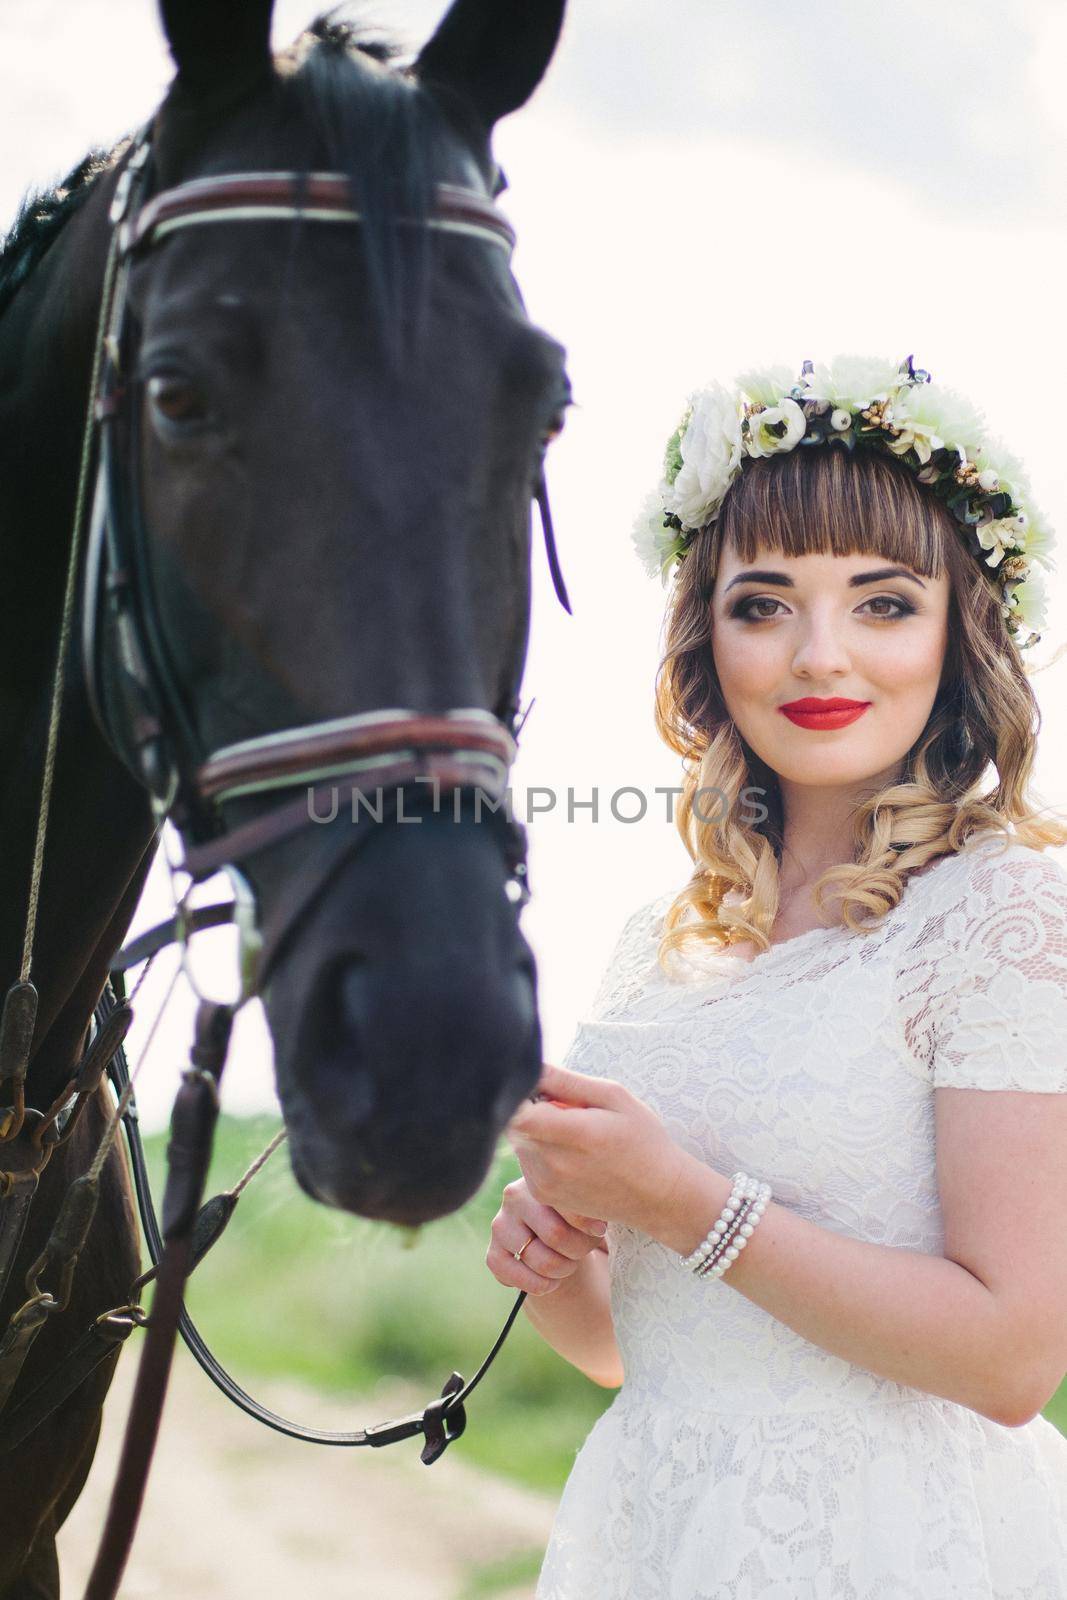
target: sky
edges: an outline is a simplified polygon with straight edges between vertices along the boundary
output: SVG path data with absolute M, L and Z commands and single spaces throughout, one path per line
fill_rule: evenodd
M 511 781 L 519 813 L 535 786 L 558 794 L 557 810 L 530 822 L 530 901 L 522 923 L 537 958 L 546 1061 L 561 1060 L 628 913 L 689 877 L 689 856 L 662 811 L 631 824 L 611 819 L 609 798 L 624 785 L 651 791 L 678 782 L 677 760 L 658 740 L 651 713 L 665 592 L 642 572 L 629 543 L 633 517 L 658 476 L 663 446 L 691 389 L 762 363 L 825 359 L 840 351 L 907 356 L 975 401 L 1030 469 L 1036 496 L 1055 528 L 1067 528 L 1067 462 L 1056 424 L 1053 377 L 1067 361 L 1061 285 L 1067 280 L 1067 106 L 1062 93 L 1067 17 L 1055 0 L 900 0 L 881 8 L 843 0 L 766 0 L 744 7 L 731 0 L 572 0 L 559 51 L 533 101 L 497 128 L 496 151 L 510 183 L 502 205 L 519 232 L 514 267 L 532 317 L 567 347 L 577 403 L 548 461 L 557 543 L 575 614 L 560 610 L 535 527 L 533 620 L 523 699 L 535 698 Z M 164 92 L 172 70 L 151 0 L 79 0 L 79 6 L 4 0 L 0 8 L 0 94 L 9 134 L 0 153 L 0 230 L 11 222 L 24 191 L 58 179 L 92 146 L 105 146 L 146 119 Z M 139 1080 L 145 1122 L 162 1121 L 190 1040 L 195 998 L 179 983 Z M 1043 803 L 1067 806 L 1067 658 L 1033 679 L 1044 719 L 1035 787 Z M 236 1111 L 272 1104 L 269 1039 L 257 1004 L 239 1015 L 223 1101 Z M 363 11 L 418 45 L 445 8 L 422 0 L 382 0 Z M 232 993 L 232 936 L 206 933 L 193 958 L 200 983 L 221 997 Z M 1031 658 L 1038 667 L 1067 636 L 1064 573 L 1050 580 L 1052 626 Z M 168 955 L 149 974 L 130 1043 L 134 1055 L 170 976 Z M 280 0 L 272 40 L 280 49 L 314 16 L 316 6 Z M 167 914 L 167 873 L 161 861 L 147 886 L 134 931 Z M 567 789 L 586 801 L 596 788 L 601 814 L 566 813 Z M 227 892 L 223 878 L 203 887 L 199 899 Z

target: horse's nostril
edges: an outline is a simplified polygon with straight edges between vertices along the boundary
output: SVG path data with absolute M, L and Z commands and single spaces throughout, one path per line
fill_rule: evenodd
M 343 967 L 337 976 L 337 1001 L 342 1025 L 355 1032 L 365 1023 L 368 999 L 366 963 L 354 960 Z
M 528 1029 L 533 1027 L 537 1020 L 536 994 L 537 990 L 536 969 L 530 957 L 524 957 L 515 964 L 511 987 L 512 995 L 515 1005 L 517 1025 Z
M 332 1007 L 335 1046 L 343 1043 L 343 1099 L 345 1118 L 354 1128 L 363 1125 L 377 1108 L 378 1092 L 372 1073 L 359 1063 L 360 1055 L 359 1040 L 365 1035 L 367 1011 L 367 970 L 364 962 L 356 958 L 335 971 Z
M 376 1107 L 378 1098 L 376 1086 L 370 1072 L 358 1068 L 346 1082 L 347 1093 L 346 1102 L 347 1113 L 353 1125 L 360 1126 L 366 1122 Z

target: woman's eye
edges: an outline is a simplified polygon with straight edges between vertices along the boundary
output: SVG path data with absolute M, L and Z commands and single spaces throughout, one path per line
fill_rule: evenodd
M 873 611 L 871 614 L 879 618 L 892 619 L 913 614 L 915 608 L 902 598 L 893 596 L 876 596 L 864 603 L 873 607 L 888 605 L 897 608 L 893 610 L 883 610 Z
M 732 611 L 731 616 L 753 621 L 757 621 L 772 616 L 774 612 L 761 612 L 754 614 L 752 608 L 756 606 L 774 606 L 781 603 L 771 597 L 763 597 L 755 596 L 739 601 Z
M 209 415 L 204 396 L 190 380 L 174 374 L 158 374 L 148 378 L 147 391 L 151 406 L 157 415 L 174 424 L 193 424 L 205 421 Z
M 888 606 L 894 609 L 874 609 L 867 613 L 877 620 L 892 620 L 914 614 L 915 608 L 904 599 L 894 596 L 876 596 L 865 602 L 865 606 L 879 608 Z M 776 607 L 781 603 L 773 597 L 755 596 L 740 600 L 732 611 L 731 616 L 754 622 L 771 618 L 776 614 L 771 610 L 755 610 L 756 607 Z

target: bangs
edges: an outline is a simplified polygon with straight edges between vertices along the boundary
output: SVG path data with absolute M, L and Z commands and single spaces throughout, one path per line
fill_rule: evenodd
M 879 453 L 859 447 L 854 452 L 832 444 L 799 447 L 787 453 L 747 461 L 725 497 L 718 522 L 721 544 L 728 543 L 742 561 L 753 561 L 761 549 L 771 549 L 790 558 L 813 554 L 884 556 L 929 578 L 939 578 L 945 563 L 945 540 L 952 535 L 950 512 L 914 478 L 910 469 Z

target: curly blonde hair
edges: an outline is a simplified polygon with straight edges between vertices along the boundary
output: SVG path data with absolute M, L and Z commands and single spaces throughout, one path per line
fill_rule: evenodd
M 1041 716 L 1026 670 L 1006 630 L 995 585 L 961 540 L 951 514 L 906 468 L 882 455 L 827 446 L 753 460 L 729 488 L 718 521 L 696 537 L 676 573 L 664 620 L 664 647 L 656 678 L 655 722 L 661 737 L 683 760 L 684 780 L 675 823 L 694 865 L 690 881 L 667 910 L 658 955 L 661 966 L 670 951 L 693 943 L 719 948 L 745 938 L 766 950 L 778 910 L 783 821 L 778 777 L 744 741 L 726 709 L 713 659 L 711 601 L 721 551 L 725 543 L 746 563 L 768 548 L 791 558 L 811 553 L 877 554 L 935 579 L 946 569 L 950 580 L 949 638 L 938 692 L 924 731 L 906 756 L 899 780 L 858 804 L 852 814 L 851 862 L 829 868 L 812 885 L 821 912 L 831 889 L 838 896 L 843 924 L 855 932 L 871 931 L 900 900 L 910 874 L 960 849 L 973 834 L 992 830 L 1037 849 L 1067 844 L 1067 817 L 1034 809 L 1028 792 Z M 718 814 L 709 818 L 694 798 L 704 789 L 720 795 Z M 983 787 L 990 763 L 996 768 L 996 783 Z M 753 789 L 763 797 L 757 811 L 748 797 Z

